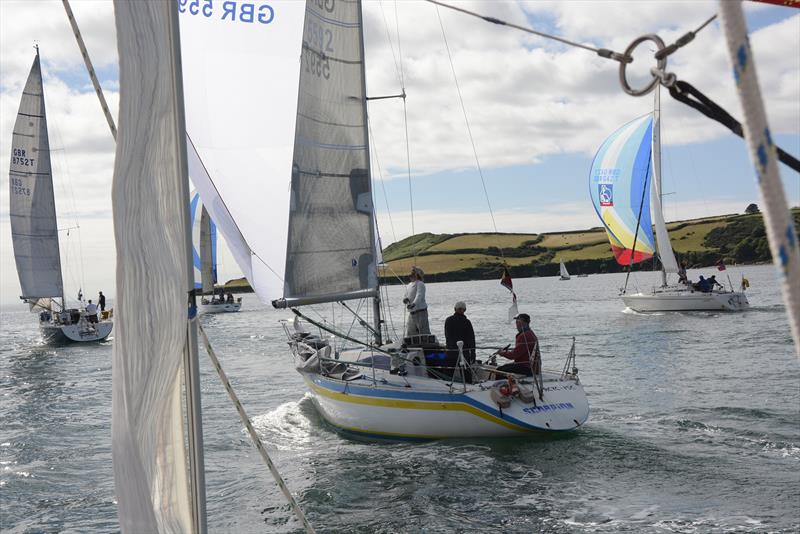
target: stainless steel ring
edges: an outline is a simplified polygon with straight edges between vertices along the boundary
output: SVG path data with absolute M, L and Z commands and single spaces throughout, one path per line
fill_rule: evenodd
M 643 88 L 639 89 L 635 89 L 630 86 L 626 77 L 626 62 L 620 62 L 619 73 L 620 82 L 624 91 L 633 96 L 642 96 L 651 92 L 660 81 L 658 77 L 654 76 L 652 80 Z M 663 41 L 657 34 L 647 34 L 634 39 L 624 52 L 624 57 L 631 57 L 631 54 L 637 46 L 646 41 L 651 41 L 656 45 L 659 51 L 666 47 Z M 667 64 L 667 57 L 657 60 L 656 68 L 661 71 L 664 71 Z

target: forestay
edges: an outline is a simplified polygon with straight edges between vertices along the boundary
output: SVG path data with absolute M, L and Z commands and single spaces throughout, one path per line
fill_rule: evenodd
M 120 83 L 119 126 L 112 193 L 117 258 L 115 315 L 116 319 L 112 375 L 113 391 L 112 448 L 116 496 L 121 532 L 193 532 L 181 407 L 181 371 L 187 337 L 187 293 L 190 287 L 186 230 L 188 195 L 185 176 L 181 173 L 181 146 L 185 132 L 180 113 L 180 95 L 176 88 L 173 48 L 175 22 L 170 13 L 173 2 L 132 2 L 116 0 L 115 11 Z
M 192 232 L 194 279 L 196 289 L 201 289 L 204 294 L 213 293 L 214 286 L 217 282 L 217 237 L 216 226 L 205 207 L 198 192 L 194 191 L 190 194 L 190 211 Z
M 627 265 L 649 259 L 654 255 L 654 242 L 650 212 L 650 198 L 652 115 L 648 114 L 621 127 L 605 140 L 595 156 L 590 173 L 590 194 L 594 207 L 606 230 L 615 258 L 620 265 Z
M 187 128 L 189 136 L 188 159 L 190 178 L 238 265 L 262 301 L 266 302 L 282 295 L 289 198 L 289 172 L 291 168 L 299 70 L 298 54 L 302 38 L 304 2 L 279 0 L 253 4 L 231 2 L 179 3 L 182 59 Z
M 63 285 L 61 268 L 47 125 L 39 54 L 38 49 L 23 92 L 13 132 L 9 177 L 10 187 L 10 220 L 14 253 L 23 298 L 32 302 L 41 297 L 63 297 Z
M 333 301 L 364 296 L 377 287 L 377 273 L 366 117 L 362 19 L 360 2 L 325 2 L 309 0 L 306 7 L 293 161 L 291 169 L 291 192 L 285 275 L 284 297 L 297 303 Z

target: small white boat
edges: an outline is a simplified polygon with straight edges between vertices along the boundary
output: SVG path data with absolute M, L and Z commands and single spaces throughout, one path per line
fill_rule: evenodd
M 749 308 L 749 303 L 744 291 L 727 290 L 697 291 L 688 283 L 668 283 L 668 274 L 679 274 L 679 268 L 671 245 L 662 210 L 660 124 L 660 94 L 658 86 L 654 92 L 654 112 L 634 120 L 615 131 L 601 146 L 594 159 L 590 174 L 590 192 L 595 209 L 604 225 L 614 254 L 618 263 L 628 267 L 628 274 L 620 296 L 627 307 L 638 312 L 679 311 L 739 311 Z M 629 292 L 628 285 L 631 265 L 648 260 L 657 254 L 661 264 L 662 284 L 650 291 Z
M 570 280 L 570 275 L 566 268 L 565 264 L 564 264 L 563 260 L 561 261 L 560 262 L 560 280 L 564 281 L 565 280 Z
M 216 227 L 200 197 L 199 192 L 190 192 L 190 211 L 192 230 L 193 261 L 195 282 L 195 291 L 202 292 L 203 295 L 213 295 L 217 281 L 217 234 Z M 200 301 L 199 314 L 213 314 L 238 312 L 242 305 L 242 299 L 225 298 L 224 292 L 210 299 L 204 298 Z
M 38 47 L 23 93 L 13 132 L 10 168 L 10 219 L 15 260 L 24 302 L 28 303 L 31 311 L 38 311 L 40 330 L 45 342 L 81 342 L 102 340 L 108 337 L 114 326 L 109 314 L 101 314 L 102 320 L 96 321 L 96 314 L 90 317 L 83 308 L 67 308 L 63 283 L 48 132 L 39 52 Z

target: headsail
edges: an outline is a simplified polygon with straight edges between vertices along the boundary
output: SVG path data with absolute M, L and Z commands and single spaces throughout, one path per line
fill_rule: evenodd
M 625 125 L 616 131 L 602 144 L 595 157 L 590 172 L 590 194 L 594 207 L 606 230 L 616 260 L 621 265 L 627 265 L 649 259 L 653 256 L 655 247 L 650 212 L 651 142 L 653 117 L 649 114 Z
M 560 277 L 563 279 L 569 279 L 570 275 L 563 261 L 563 259 L 560 263 L 559 269 L 560 273 Z
M 201 289 L 204 294 L 213 293 L 214 286 L 217 282 L 217 237 L 216 226 L 205 207 L 198 192 L 194 191 L 190 195 L 190 212 L 192 228 L 193 258 L 195 289 Z
M 361 2 L 322 2 L 308 0 L 306 8 L 293 162 L 291 169 L 291 193 L 285 275 L 284 297 L 297 303 L 341 300 L 374 294 L 377 284 L 377 272 L 367 130 Z
M 54 196 L 42 79 L 38 49 L 23 92 L 13 132 L 9 177 L 10 189 L 10 219 L 15 260 L 21 286 L 22 298 L 33 301 L 41 297 L 64 297 Z
M 112 197 L 117 256 L 116 327 L 112 372 L 113 388 L 112 455 L 121 532 L 205 532 L 202 451 L 202 428 L 192 366 L 196 366 L 196 332 L 187 314 L 187 296 L 192 286 L 188 234 L 188 183 L 185 158 L 185 133 L 180 86 L 180 59 L 177 53 L 177 4 L 173 2 L 131 2 L 120 0 L 114 2 L 119 61 L 120 95 L 118 131 Z M 184 435 L 184 415 L 181 405 L 182 379 L 185 364 L 190 366 L 186 373 L 185 390 L 197 402 L 185 413 L 189 431 Z M 190 454 L 185 453 L 184 442 L 188 435 Z M 193 474 L 191 487 L 187 475 L 187 464 Z

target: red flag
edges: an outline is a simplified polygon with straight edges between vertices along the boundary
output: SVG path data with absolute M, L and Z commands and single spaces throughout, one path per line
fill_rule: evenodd
M 716 264 L 719 271 L 724 271 L 726 270 L 726 266 L 724 264 L 722 260 L 719 260 L 717 264 Z
M 512 279 L 508 270 L 506 267 L 504 267 L 500 282 L 503 287 L 504 287 L 513 293 L 513 284 Z

